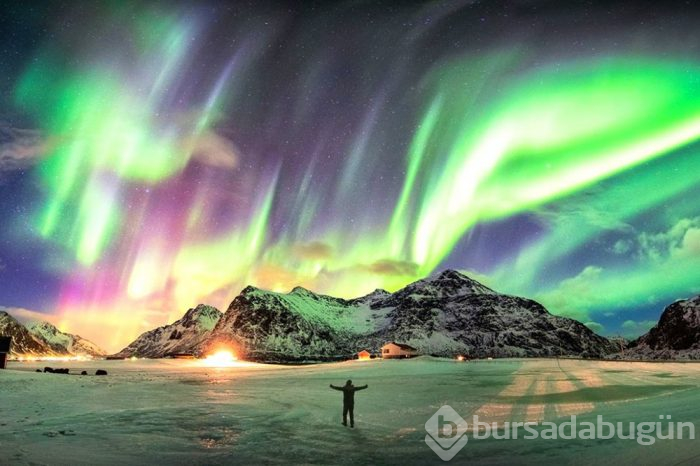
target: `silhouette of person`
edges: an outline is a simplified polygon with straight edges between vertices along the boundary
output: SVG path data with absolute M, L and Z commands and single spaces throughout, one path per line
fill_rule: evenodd
M 335 386 L 331 384 L 330 388 L 340 391 L 343 391 L 343 419 L 342 424 L 347 427 L 347 416 L 349 413 L 350 421 L 350 427 L 354 429 L 354 392 L 368 388 L 368 385 L 361 386 L 357 387 L 353 385 L 351 380 L 347 380 L 346 384 L 341 387 Z

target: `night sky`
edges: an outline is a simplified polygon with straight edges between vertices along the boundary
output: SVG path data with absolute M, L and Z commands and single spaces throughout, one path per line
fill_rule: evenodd
M 390 291 L 447 267 L 458 269 L 500 291 L 539 299 L 552 313 L 574 317 L 603 335 L 639 336 L 655 322 L 665 304 L 700 292 L 700 9 L 680 2 L 451 1 L 437 2 L 163 2 L 5 2 L 0 8 L 0 304 L 24 319 L 40 316 L 115 351 L 141 332 L 173 320 L 201 301 L 224 309 L 246 284 L 284 292 L 298 285 L 323 293 L 352 298 L 382 287 Z

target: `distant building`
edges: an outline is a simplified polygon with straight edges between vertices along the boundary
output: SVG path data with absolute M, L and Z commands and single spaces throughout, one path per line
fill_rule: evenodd
M 370 360 L 371 358 L 371 354 L 370 352 L 366 350 L 363 350 L 357 353 L 357 359 L 360 360 Z
M 399 358 L 407 358 L 414 357 L 418 355 L 418 350 L 408 345 L 394 342 L 390 342 L 381 347 L 382 358 L 386 359 Z
M 0 369 L 5 369 L 6 365 L 7 357 L 10 351 L 11 347 L 12 337 L 8 337 L 0 336 Z

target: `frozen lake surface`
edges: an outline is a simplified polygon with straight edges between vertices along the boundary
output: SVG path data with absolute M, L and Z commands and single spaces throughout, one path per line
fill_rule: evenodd
M 658 422 L 660 415 L 672 415 L 672 421 L 700 423 L 700 364 L 605 362 L 569 360 L 505 360 L 461 362 L 423 357 L 404 361 L 361 361 L 304 366 L 279 366 L 242 363 L 230 368 L 205 367 L 201 361 L 176 360 L 61 362 L 11 362 L 7 371 L 0 371 L 0 464 L 424 464 L 444 464 L 425 443 L 425 423 L 442 404 L 449 405 L 470 422 L 473 413 L 488 421 L 560 421 L 574 413 L 581 420 L 594 420 L 599 413 L 608 421 Z M 700 464 L 699 440 L 658 440 L 648 447 L 631 440 L 472 439 L 449 463 L 467 464 Z M 356 393 L 355 430 L 340 425 L 342 395 L 327 386 L 332 383 L 338 385 L 351 378 L 356 385 L 369 384 L 369 389 Z M 71 372 L 104 368 L 110 373 L 105 377 L 33 373 L 44 366 L 71 368 Z

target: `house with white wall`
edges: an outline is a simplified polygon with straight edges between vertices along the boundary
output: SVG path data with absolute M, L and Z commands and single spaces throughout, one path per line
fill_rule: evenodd
M 414 357 L 418 355 L 418 350 L 408 345 L 394 342 L 390 342 L 381 347 L 381 352 L 382 358 L 386 359 L 403 358 L 407 358 Z

